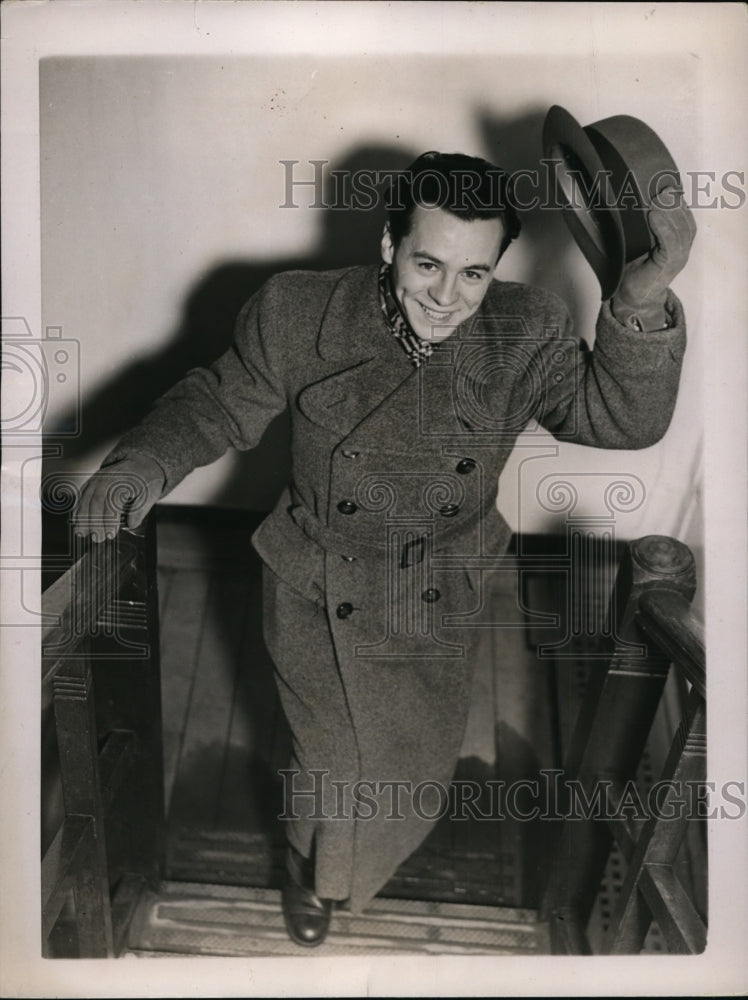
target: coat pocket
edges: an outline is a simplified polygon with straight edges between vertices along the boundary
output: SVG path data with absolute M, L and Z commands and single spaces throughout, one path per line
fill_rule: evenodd
M 251 537 L 254 547 L 266 565 L 285 583 L 300 595 L 318 605 L 324 605 L 324 552 L 314 541 L 307 536 L 288 514 L 287 505 L 282 503 L 284 498 Z

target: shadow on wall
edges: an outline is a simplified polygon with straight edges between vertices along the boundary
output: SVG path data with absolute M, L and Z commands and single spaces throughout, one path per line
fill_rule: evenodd
M 555 204 L 554 188 L 549 187 L 552 177 L 540 162 L 543 155 L 542 132 L 547 106 L 520 115 L 501 118 L 493 110 L 485 109 L 478 112 L 478 123 L 489 160 L 499 165 L 511 175 L 521 171 L 528 172 L 517 183 L 516 198 L 522 224 L 521 240 L 528 258 L 528 264 L 521 280 L 547 288 L 563 298 L 573 316 L 580 315 L 579 291 L 571 279 L 573 269 L 567 265 L 576 252 L 574 242 L 558 208 L 548 207 Z M 538 204 L 532 205 L 536 195 Z M 529 206 L 525 211 L 521 205 Z
M 81 400 L 81 434 L 73 440 L 55 436 L 55 427 L 48 429 L 46 443 L 62 445 L 63 459 L 47 459 L 44 471 L 45 475 L 69 461 L 83 458 L 109 441 L 114 441 L 144 417 L 157 399 L 193 367 L 210 365 L 228 348 L 232 340 L 236 318 L 243 304 L 275 273 L 297 269 L 323 270 L 377 262 L 384 215 L 380 204 L 369 210 L 326 207 L 317 210 L 320 234 L 317 248 L 303 256 L 255 260 L 229 260 L 217 266 L 195 284 L 185 300 L 181 323 L 160 353 L 140 359 Z M 289 420 L 284 413 L 270 424 L 258 447 L 238 455 L 233 472 L 217 489 L 210 503 L 220 506 L 270 511 L 290 474 Z M 373 145 L 361 147 L 339 162 L 330 164 L 330 171 L 403 170 L 418 153 L 398 146 Z M 326 206 L 333 206 L 336 196 L 327 174 L 323 199 Z M 313 192 L 305 187 L 294 194 L 299 205 L 308 205 Z M 55 424 L 63 428 L 74 420 L 74 413 L 64 413 Z
M 81 401 L 81 434 L 72 440 L 56 435 L 54 426 L 46 434 L 46 443 L 62 446 L 62 458 L 48 458 L 45 463 L 45 475 L 85 456 L 117 438 L 143 418 L 155 401 L 192 367 L 209 365 L 230 346 L 236 317 L 243 304 L 276 272 L 297 269 L 323 270 L 377 262 L 384 214 L 381 204 L 368 210 L 332 208 L 336 198 L 330 179 L 331 171 L 394 170 L 404 169 L 420 152 L 393 145 L 364 145 L 330 167 L 325 180 L 325 208 L 319 209 L 319 240 L 317 248 L 304 256 L 257 260 L 229 260 L 216 267 L 195 284 L 185 300 L 182 321 L 161 353 L 138 360 Z M 210 502 L 217 506 L 270 511 L 290 475 L 289 419 L 286 413 L 273 420 L 256 449 L 238 455 L 231 474 L 218 486 Z M 530 249 L 530 265 L 522 280 L 544 285 L 561 294 L 574 310 L 574 293 L 566 279 L 562 262 L 571 245 L 571 238 L 557 212 L 552 214 L 539 208 L 522 213 L 522 242 Z M 484 111 L 478 117 L 488 157 L 510 172 L 523 168 L 537 170 L 542 148 L 541 135 L 544 112 L 536 111 L 517 118 L 500 119 Z M 74 419 L 73 413 L 63 414 L 55 426 L 64 427 Z M 305 206 L 311 189 L 301 189 L 297 201 Z

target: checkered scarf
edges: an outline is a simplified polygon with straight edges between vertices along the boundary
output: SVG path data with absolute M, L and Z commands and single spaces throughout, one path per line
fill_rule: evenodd
M 388 264 L 384 263 L 380 266 L 379 275 L 379 291 L 380 303 L 384 317 L 393 334 L 414 365 L 418 368 L 433 352 L 433 345 L 417 336 L 410 327 L 395 297 L 391 282 L 391 270 Z

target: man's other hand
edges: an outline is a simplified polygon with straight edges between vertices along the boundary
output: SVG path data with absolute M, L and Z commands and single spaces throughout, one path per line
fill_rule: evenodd
M 643 330 L 654 330 L 667 326 L 668 318 L 665 308 L 666 292 L 673 278 L 685 267 L 696 232 L 696 225 L 692 213 L 683 201 L 682 193 L 673 187 L 666 187 L 653 200 L 647 218 L 655 244 L 649 252 L 626 265 L 621 282 L 612 300 L 612 311 L 616 318 L 625 325 L 638 324 Z
M 165 483 L 165 474 L 158 462 L 146 455 L 134 455 L 102 468 L 85 483 L 73 515 L 74 532 L 81 537 L 90 536 L 94 542 L 101 542 L 115 537 L 122 523 L 129 528 L 137 527 L 162 494 Z

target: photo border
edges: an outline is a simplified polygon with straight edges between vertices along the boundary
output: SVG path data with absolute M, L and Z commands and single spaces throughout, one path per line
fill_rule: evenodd
M 2 150 L 3 316 L 24 315 L 33 331 L 42 327 L 39 216 L 38 61 L 48 55 L 219 54 L 226 52 L 319 52 L 348 56 L 352 51 L 441 53 L 448 38 L 451 52 L 544 52 L 582 55 L 622 50 L 655 59 L 666 51 L 693 52 L 702 80 L 703 145 L 716 169 L 740 167 L 746 139 L 745 109 L 735 97 L 746 92 L 745 13 L 740 4 L 465 4 L 251 3 L 112 0 L 26 4 L 12 1 L 2 6 Z M 709 825 L 710 930 L 706 953 L 694 957 L 644 956 L 623 958 L 485 957 L 282 959 L 163 958 L 157 962 L 44 961 L 40 956 L 38 827 L 40 650 L 38 628 L 3 629 L 0 695 L 2 797 L 0 939 L 0 993 L 5 996 L 460 995 L 670 995 L 743 991 L 748 977 L 744 946 L 748 876 L 744 821 Z M 712 341 L 704 351 L 705 436 L 706 626 L 708 655 L 709 781 L 746 778 L 745 514 L 746 506 L 746 301 L 733 290 L 743 284 L 748 228 L 743 210 L 699 220 L 698 253 L 706 261 L 703 311 Z M 12 508 L 17 494 L 17 460 L 39 450 L 40 442 L 32 437 L 25 449 L 3 449 L 4 553 L 14 550 Z M 2 568 L 4 614 L 23 616 L 8 562 Z M 25 586 L 38 589 L 38 572 L 28 571 Z M 328 30 L 332 7 L 336 30 Z

